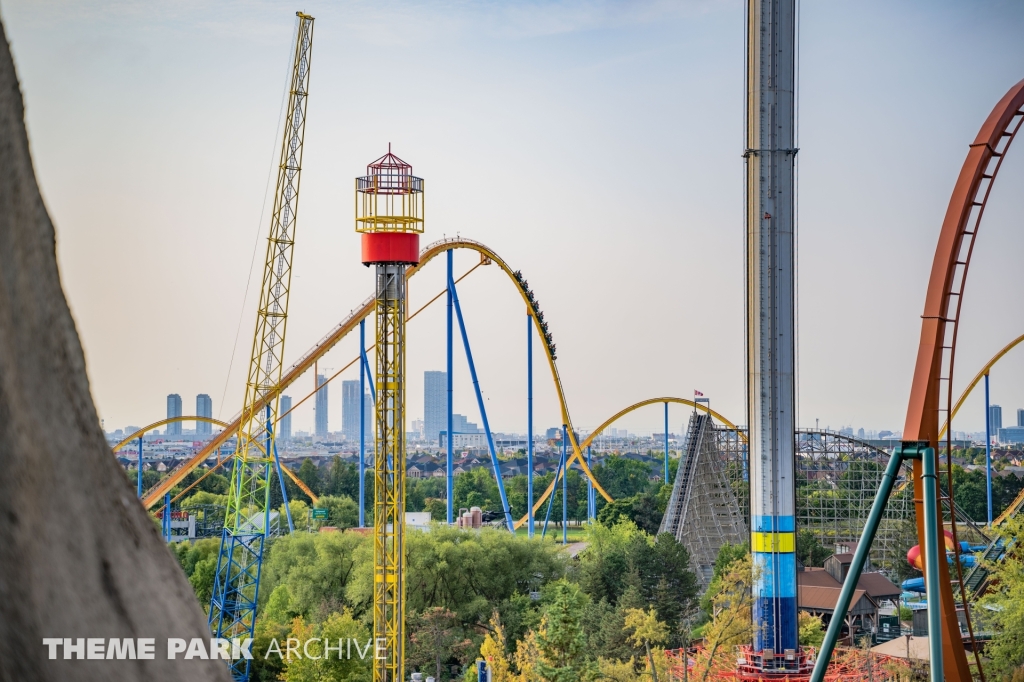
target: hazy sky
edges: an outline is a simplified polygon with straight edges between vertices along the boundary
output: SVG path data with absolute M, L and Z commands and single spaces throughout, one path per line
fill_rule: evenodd
M 287 349 L 290 363 L 371 292 L 371 272 L 361 266 L 353 223 L 353 178 L 391 145 L 427 181 L 425 243 L 455 233 L 485 242 L 527 276 L 549 320 L 574 422 L 587 430 L 626 404 L 657 395 L 691 396 L 695 387 L 737 423 L 743 421 L 743 4 L 741 0 L 500 2 L 174 2 L 7 0 L 0 8 L 21 80 L 37 174 L 56 228 L 63 283 L 85 347 L 94 398 L 108 430 L 163 418 L 166 393 L 181 393 L 188 414 L 198 392 L 213 396 L 215 416 L 230 417 L 240 408 L 257 298 L 254 283 L 242 305 L 255 244 L 257 283 L 269 219 L 263 212 L 269 171 L 276 162 L 280 110 L 297 8 L 316 16 L 305 154 Z M 802 1 L 800 18 L 799 295 L 800 422 L 809 425 L 902 429 L 918 340 L 925 287 L 941 220 L 969 144 L 995 102 L 1024 75 L 1024 2 Z M 999 177 L 976 251 L 964 307 L 957 393 L 985 360 L 1024 329 L 1024 151 L 1012 151 Z M 496 268 L 480 268 L 459 287 L 491 422 L 495 429 L 525 431 L 525 326 L 523 306 Z M 409 417 L 422 416 L 422 371 L 444 368 L 444 307 L 437 305 L 409 324 Z M 1024 402 L 1023 348 L 993 372 L 993 400 L 1004 405 L 1006 422 Z M 539 429 L 560 423 L 550 382 L 538 362 L 536 421 Z M 456 411 L 480 421 L 461 347 L 456 354 Z M 443 259 L 412 280 L 413 308 L 443 289 Z M 661 430 L 661 411 L 653 407 L 621 424 L 637 431 Z M 357 340 L 350 337 L 320 365 L 338 369 L 355 356 Z M 972 403 L 954 428 L 983 429 L 981 403 Z M 340 384 L 331 394 L 331 429 L 340 428 Z M 311 373 L 286 392 L 298 399 L 314 387 Z M 300 409 L 292 429 L 312 427 L 312 409 Z M 459 253 L 456 271 L 471 267 L 476 257 Z M 686 416 L 681 407 L 671 413 L 674 432 Z

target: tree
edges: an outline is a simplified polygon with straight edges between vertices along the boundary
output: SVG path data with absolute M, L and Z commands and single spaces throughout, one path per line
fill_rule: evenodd
M 618 455 L 609 455 L 601 464 L 594 466 L 593 471 L 598 480 L 613 499 L 631 497 L 648 490 L 651 486 L 650 476 L 652 472 L 650 464 Z
M 824 562 L 832 553 L 822 545 L 817 536 L 814 532 L 808 529 L 802 529 L 797 533 L 796 542 L 796 552 L 797 558 L 804 566 L 815 567 L 822 567 Z
M 648 569 L 646 572 L 647 582 L 641 586 L 648 603 L 652 604 L 659 618 L 666 623 L 669 629 L 669 639 L 664 643 L 671 643 L 677 646 L 681 645 L 685 627 L 684 618 L 695 604 L 699 592 L 699 588 L 696 576 L 689 566 L 689 551 L 670 534 L 664 533 L 654 538 L 653 547 L 639 556 L 637 560 L 646 560 Z
M 571 682 L 595 680 L 599 672 L 595 661 L 591 660 L 587 654 L 586 638 L 580 626 L 583 608 L 587 597 L 573 584 L 563 580 L 554 585 L 553 598 L 544 615 L 536 637 L 539 654 L 536 663 L 536 672 L 538 679 L 544 682 Z
M 728 571 L 734 562 L 740 560 L 749 555 L 749 547 L 748 543 L 735 544 L 725 543 L 720 548 L 713 568 L 712 579 L 707 590 L 701 598 L 700 608 L 708 619 L 713 615 L 714 607 L 712 599 L 721 589 L 722 576 Z
M 752 615 L 752 595 L 751 591 L 754 575 L 752 560 L 750 554 L 746 554 L 743 558 L 732 561 L 712 583 L 712 587 L 716 590 L 710 598 L 712 613 L 712 620 L 704 630 L 705 654 L 698 661 L 695 679 L 704 682 L 713 674 L 719 672 L 715 667 L 720 664 L 718 653 L 726 649 L 751 640 L 753 632 Z
M 296 639 L 301 643 L 306 644 L 313 640 L 304 655 L 300 647 L 295 658 L 291 657 L 291 651 L 287 652 L 283 679 L 287 682 L 318 682 L 327 679 L 327 661 L 323 655 L 323 645 L 316 636 L 316 629 L 313 623 L 307 624 L 301 616 L 296 616 L 293 621 L 291 629 L 288 634 L 288 639 Z
M 513 675 L 507 653 L 504 627 L 502 626 L 499 613 L 495 610 L 488 624 L 489 630 L 485 636 L 480 648 L 480 655 L 487 663 L 491 671 L 490 682 L 513 682 L 515 676 Z
M 436 526 L 429 532 L 408 531 L 406 535 L 406 602 L 408 611 L 421 613 L 432 607 L 443 607 L 455 613 L 464 627 L 484 625 L 496 608 L 502 611 L 518 595 L 526 595 L 538 583 L 556 580 L 564 574 L 567 559 L 552 542 L 512 535 L 509 531 L 487 528 L 472 533 L 446 526 Z M 372 543 L 368 543 L 346 593 L 349 603 L 362 612 L 372 607 L 373 579 Z
M 319 472 L 312 460 L 307 458 L 303 462 L 295 476 L 300 480 L 315 494 L 319 495 L 322 491 Z
M 625 627 L 633 631 L 629 638 L 635 645 L 644 647 L 651 673 L 653 678 L 653 682 L 657 682 L 657 671 L 651 649 L 651 644 L 663 644 L 668 641 L 669 629 L 665 624 L 658 620 L 656 613 L 653 608 L 647 611 L 639 609 L 630 609 L 626 612 Z
M 423 511 L 429 512 L 433 521 L 443 522 L 447 522 L 447 505 L 445 499 L 430 498 L 425 500 Z
M 613 606 L 617 604 L 620 595 L 625 587 L 624 580 L 627 569 L 627 553 L 629 547 L 642 533 L 631 520 L 625 519 L 613 524 L 608 524 L 600 520 L 588 532 L 588 547 L 579 556 L 573 571 L 573 576 L 585 593 L 595 602 L 604 600 Z M 605 510 L 612 506 L 608 505 Z
M 358 526 L 358 505 L 351 497 L 345 496 L 326 495 L 319 498 L 318 508 L 328 508 L 328 524 L 343 529 L 351 528 Z
M 264 608 L 266 602 L 280 584 L 288 585 L 290 612 L 308 619 L 340 609 L 345 603 L 345 592 L 356 568 L 369 562 L 372 572 L 372 555 L 368 558 L 360 555 L 360 548 L 365 545 L 372 549 L 372 542 L 360 535 L 353 533 L 296 533 L 277 538 L 270 544 L 263 563 L 260 594 L 260 609 Z
M 612 527 L 617 525 L 623 521 L 628 521 L 632 522 L 633 518 L 635 498 L 630 497 L 628 498 L 615 498 L 614 501 L 603 506 L 598 512 L 597 519 L 601 524 L 607 527 Z
M 517 641 L 516 647 L 516 651 L 513 658 L 515 665 L 519 672 L 519 682 L 534 682 L 537 678 L 537 662 L 540 656 L 540 651 L 536 632 L 529 630 L 523 638 Z
M 817 648 L 821 646 L 825 635 L 823 624 L 820 618 L 805 611 L 800 611 L 798 615 L 798 638 L 800 646 L 809 646 Z
M 655 493 L 648 492 L 638 494 L 634 499 L 632 518 L 639 528 L 652 535 L 657 534 L 660 527 L 664 510 L 659 511 L 659 504 Z
M 454 477 L 453 492 L 454 509 L 467 508 L 478 506 L 485 510 L 502 510 L 500 496 L 491 468 L 481 466 Z
M 975 611 L 984 628 L 994 634 L 986 649 L 986 654 L 991 660 L 991 671 L 998 675 L 1009 675 L 1017 668 L 1024 665 L 1024 549 L 1017 540 L 1024 535 L 1024 517 L 1013 517 L 996 531 L 1008 545 L 1002 561 L 991 562 L 988 566 L 991 573 L 989 591 L 980 601 L 981 608 Z
M 346 462 L 338 456 L 334 456 L 324 482 L 324 493 L 333 496 L 346 496 L 352 499 L 358 499 L 358 468 L 356 464 Z
M 467 654 L 472 644 L 461 627 L 455 614 L 444 607 L 432 607 L 411 618 L 408 653 L 407 657 L 410 664 L 416 667 L 433 666 L 435 671 L 435 680 L 442 681 L 442 664 L 454 659 L 463 664 L 467 659 Z

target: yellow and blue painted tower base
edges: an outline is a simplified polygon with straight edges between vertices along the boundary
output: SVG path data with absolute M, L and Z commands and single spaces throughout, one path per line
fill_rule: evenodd
M 751 549 L 755 572 L 758 577 L 755 588 L 753 607 L 753 621 L 757 626 L 754 637 L 754 651 L 770 650 L 782 654 L 787 650 L 796 650 L 798 645 L 795 539 L 794 516 L 758 516 L 752 518 Z

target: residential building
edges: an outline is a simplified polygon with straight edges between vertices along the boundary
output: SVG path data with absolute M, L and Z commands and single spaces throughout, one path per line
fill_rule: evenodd
M 1024 443 L 1024 426 L 1012 426 L 999 429 L 997 433 L 998 442 L 1002 444 L 1019 444 Z
M 360 412 L 359 396 L 360 392 L 360 380 L 348 380 L 342 382 L 342 434 L 347 440 L 358 441 L 360 434 L 359 424 Z M 373 408 L 371 396 L 368 392 L 363 392 L 363 406 L 365 438 L 370 442 L 373 438 Z
M 279 417 L 277 436 L 278 440 L 287 440 L 291 438 L 291 433 L 292 417 L 289 413 L 292 408 L 293 403 L 291 397 L 286 395 L 282 395 L 280 400 L 279 415 L 284 415 Z
M 182 401 L 179 394 L 169 394 L 167 397 L 167 418 L 169 419 L 182 416 Z M 181 435 L 182 431 L 182 422 L 173 422 L 168 424 L 165 432 L 167 436 L 174 435 Z
M 315 435 L 318 437 L 326 437 L 328 433 L 328 387 L 326 384 L 326 376 L 323 374 L 317 374 L 316 379 L 315 417 Z
M 212 418 L 212 400 L 208 394 L 198 394 L 196 398 L 196 416 L 208 418 Z M 212 434 L 212 424 L 208 422 L 202 422 L 196 421 L 196 435 L 208 435 Z
M 471 422 L 463 415 L 457 413 L 452 415 L 453 419 L 453 432 L 457 434 L 475 434 L 481 432 L 476 423 Z
M 992 433 L 997 434 L 1002 427 L 1002 407 L 993 403 L 989 408 L 989 426 Z
M 423 440 L 430 442 L 440 442 L 439 437 L 440 432 L 447 430 L 448 396 L 448 374 L 444 371 L 425 371 L 424 376 L 424 429 Z M 453 425 L 454 432 L 461 430 Z

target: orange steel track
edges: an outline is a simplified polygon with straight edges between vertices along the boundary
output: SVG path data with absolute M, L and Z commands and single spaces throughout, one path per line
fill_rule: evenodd
M 903 436 L 905 440 L 927 440 L 937 452 L 940 426 L 952 412 L 952 380 L 959 319 L 968 270 L 976 237 L 995 178 L 1007 151 L 1024 119 L 1024 79 L 1010 89 L 994 108 L 972 144 L 953 191 L 942 226 L 933 262 L 922 320 L 922 330 Z M 942 630 L 945 679 L 949 682 L 969 682 L 971 675 L 956 616 L 954 597 L 947 564 L 940 561 L 943 622 Z M 924 539 L 924 524 L 921 480 L 922 466 L 919 460 L 914 462 L 915 506 L 919 539 Z M 947 467 L 949 463 L 949 433 L 947 429 Z M 951 508 L 953 503 L 951 489 L 946 491 Z

